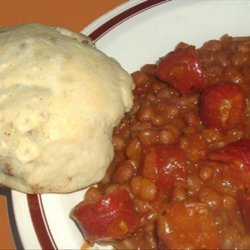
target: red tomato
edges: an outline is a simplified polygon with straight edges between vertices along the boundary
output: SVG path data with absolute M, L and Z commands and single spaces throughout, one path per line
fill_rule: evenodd
M 237 126 L 242 120 L 244 115 L 245 103 L 245 97 L 243 91 L 239 85 L 232 83 L 222 83 L 220 84 L 212 85 L 204 90 L 200 98 L 200 113 L 201 119 L 204 125 L 208 127 L 215 128 L 220 130 L 224 130 L 231 129 Z
M 107 241 L 113 239 L 122 239 L 127 237 L 136 230 L 139 226 L 140 218 L 135 209 L 127 191 L 123 190 L 117 192 L 106 195 L 100 198 L 97 202 L 93 203 L 81 203 L 76 206 L 73 210 L 71 214 L 73 218 L 77 223 L 81 229 L 86 239 L 92 243 L 100 241 Z
M 221 239 L 218 230 L 216 229 L 215 220 L 209 212 L 209 211 L 205 204 L 201 203 L 192 203 L 188 202 L 182 203 L 177 203 L 177 202 L 169 205 L 164 215 L 158 219 L 158 233 L 160 238 L 163 242 L 167 250 L 168 249 L 216 249 L 220 248 L 221 244 Z
M 238 202 L 242 216 L 243 220 L 248 231 L 250 231 L 250 194 L 245 194 L 243 193 L 238 195 Z
M 166 191 L 170 190 L 174 182 L 174 180 L 179 179 L 185 178 L 186 174 L 185 163 L 185 157 L 184 153 L 182 149 L 179 145 L 173 145 L 160 144 L 151 146 L 146 150 L 145 157 L 143 165 L 143 176 L 153 181 L 160 188 Z
M 219 161 L 228 165 L 224 167 L 219 170 L 222 177 L 223 178 L 228 180 L 238 188 L 250 187 L 250 140 L 242 140 L 235 142 L 224 147 L 211 152 L 208 157 L 210 160 Z
M 232 164 L 237 167 L 241 169 L 249 171 L 250 169 L 250 140 L 239 140 L 224 147 L 211 152 L 209 155 L 209 159 L 219 161 L 225 163 Z
M 188 46 L 188 47 L 176 50 L 167 54 L 167 55 L 160 60 L 156 70 L 156 76 L 161 80 L 166 82 L 170 84 L 175 88 L 182 94 L 189 95 L 204 88 L 208 84 L 204 77 L 203 72 L 199 58 L 194 46 Z

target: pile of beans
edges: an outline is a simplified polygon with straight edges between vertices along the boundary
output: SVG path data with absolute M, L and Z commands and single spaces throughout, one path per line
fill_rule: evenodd
M 147 64 L 131 75 L 135 81 L 134 98 L 134 105 L 132 109 L 115 129 L 113 135 L 113 143 L 115 151 L 114 159 L 101 183 L 86 192 L 84 204 L 94 203 L 102 197 L 124 190 L 128 193 L 133 206 L 140 219 L 139 226 L 130 231 L 128 224 L 123 227 L 129 231 L 124 237 L 112 237 L 107 240 L 95 239 L 94 242 L 111 244 L 118 249 L 250 249 L 250 198 L 249 194 L 250 180 L 250 104 L 250 38 L 246 37 L 235 38 L 225 35 L 219 40 L 211 40 L 195 51 L 202 69 L 202 79 L 206 84 L 195 89 L 191 88 L 187 92 L 178 89 L 178 86 L 166 80 L 162 80 L 157 71 L 162 58 L 155 64 Z M 231 107 L 225 99 L 227 111 L 237 106 L 238 110 L 233 111 L 233 122 L 216 125 L 213 118 L 211 124 L 204 119 L 213 107 L 217 105 L 219 89 L 211 101 L 207 89 L 222 84 L 231 84 L 239 89 L 242 105 L 238 108 L 239 99 Z M 191 46 L 184 43 L 179 43 L 174 51 L 181 51 Z M 222 96 L 230 93 L 231 89 L 220 92 Z M 177 63 L 175 71 L 182 72 Z M 201 110 L 201 105 L 205 105 L 205 110 Z M 206 97 L 201 97 L 206 90 Z

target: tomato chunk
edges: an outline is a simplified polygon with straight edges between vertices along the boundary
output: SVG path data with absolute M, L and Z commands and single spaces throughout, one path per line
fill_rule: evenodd
M 185 157 L 184 153 L 182 149 L 179 145 L 173 145 L 160 144 L 151 146 L 146 150 L 145 157 L 143 165 L 143 173 L 144 177 L 148 178 L 154 182 L 160 188 L 166 191 L 169 191 L 173 185 L 174 181 L 177 179 L 182 179 L 186 177 L 185 161 Z
M 211 160 L 218 161 L 229 165 L 221 169 L 220 168 L 220 173 L 223 178 L 228 180 L 234 184 L 237 188 L 243 188 L 250 187 L 250 140 L 239 140 L 224 147 L 211 152 L 208 157 Z
M 243 220 L 248 231 L 249 233 L 250 231 L 250 194 L 242 193 L 238 195 L 238 202 L 242 216 Z
M 218 231 L 215 224 L 215 220 L 209 212 L 205 204 L 201 203 L 192 203 L 188 202 L 182 203 L 177 203 L 177 202 L 169 205 L 165 213 L 158 221 L 158 230 L 159 236 L 167 249 L 216 249 L 220 248 L 221 244 L 221 239 Z
M 185 48 L 181 48 L 169 53 L 164 57 L 160 60 L 156 70 L 156 75 L 159 79 L 168 83 L 178 90 L 181 94 L 185 95 L 189 95 L 202 89 L 207 85 L 207 81 L 205 80 L 203 72 L 199 58 L 194 46 L 189 46 Z
M 250 169 L 250 140 L 239 140 L 224 147 L 216 150 L 210 153 L 209 158 L 213 160 L 220 161 L 226 163 L 232 164 L 249 171 Z
M 222 130 L 232 129 L 233 128 L 240 124 L 243 119 L 244 115 L 245 103 L 245 97 L 243 92 L 240 86 L 236 84 L 232 83 L 223 83 L 219 84 L 213 85 L 205 89 L 201 95 L 200 100 L 200 113 L 201 119 L 204 125 L 208 127 L 215 128 Z
M 113 239 L 122 239 L 128 237 L 132 233 L 139 227 L 140 221 L 140 217 L 136 211 L 131 200 L 127 191 L 122 190 L 117 192 L 105 195 L 98 200 L 94 203 L 85 203 L 83 202 L 79 204 L 73 209 L 71 214 L 73 219 L 76 221 L 82 231 L 85 238 L 92 243 L 103 241 L 101 242 L 107 241 Z

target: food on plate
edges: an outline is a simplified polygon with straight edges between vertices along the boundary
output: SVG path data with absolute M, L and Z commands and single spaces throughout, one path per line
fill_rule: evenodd
M 241 87 L 236 83 L 226 82 L 228 83 L 223 83 L 212 85 L 208 88 L 202 92 L 200 99 L 200 115 L 201 119 L 205 126 L 222 130 L 230 129 L 235 127 L 240 123 L 244 116 L 245 104 L 246 106 L 244 93 Z
M 91 244 L 110 244 L 118 249 L 250 249 L 250 104 L 250 37 L 231 37 L 225 34 L 221 39 L 208 41 L 199 48 L 180 42 L 175 50 L 162 57 L 154 64 L 147 64 L 132 74 L 135 83 L 133 108 L 124 117 L 113 133 L 113 143 L 115 150 L 115 156 L 107 171 L 105 178 L 96 186 L 88 189 L 83 200 L 71 212 L 72 217 L 80 227 L 85 238 Z M 121 201 L 111 197 L 120 197 L 126 193 L 126 197 L 122 200 L 128 204 L 123 206 Z M 97 216 L 97 211 L 106 211 L 101 215 Z M 93 222 L 89 229 L 89 221 Z M 103 218 L 101 223 L 99 216 Z M 120 206 L 124 208 L 119 211 Z
M 0 95 L 0 183 L 16 190 L 29 193 L 43 193 L 52 192 L 61 193 L 74 191 L 95 183 L 102 179 L 109 164 L 113 158 L 112 134 L 113 130 L 125 113 L 131 108 L 133 100 L 132 89 L 134 84 L 131 76 L 122 68 L 120 64 L 97 49 L 91 40 L 85 36 L 62 28 L 47 26 L 39 24 L 28 24 L 16 26 L 0 28 L 0 82 L 1 86 Z
M 202 66 L 197 52 L 194 46 L 188 46 L 184 48 L 179 48 L 174 51 L 169 53 L 159 61 L 159 64 L 156 70 L 156 76 L 163 81 L 167 82 L 177 89 L 181 93 L 186 95 L 191 94 L 194 90 L 198 91 L 202 89 L 206 86 L 206 79 L 202 73 Z

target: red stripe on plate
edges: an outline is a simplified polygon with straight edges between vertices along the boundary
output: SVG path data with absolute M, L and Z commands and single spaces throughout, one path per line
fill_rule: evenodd
M 46 218 L 46 214 L 44 212 L 40 195 L 28 194 L 27 198 L 29 209 L 32 221 L 37 237 L 42 248 L 48 250 L 53 250 L 58 249 L 54 241 L 53 236 L 50 231 Z M 141 12 L 153 7 L 162 3 L 172 1 L 170 0 L 147 0 L 140 3 L 124 11 L 110 19 L 106 22 L 100 26 L 89 35 L 95 41 L 99 39 L 110 30 L 126 20 L 131 17 Z
M 147 0 L 130 8 L 117 15 L 110 19 L 102 25 L 100 26 L 90 34 L 89 33 L 89 37 L 93 40 L 97 41 L 99 39 L 111 29 L 115 27 L 120 23 L 123 22 L 134 15 L 153 7 L 154 6 L 162 3 L 172 1 L 170 0 Z
M 49 250 L 53 250 L 57 249 L 56 245 L 54 241 L 48 225 L 47 222 L 44 212 L 42 204 L 40 195 L 32 194 L 28 194 L 27 197 L 28 204 L 31 217 L 33 225 L 34 228 L 39 242 L 43 250 L 44 249 Z

